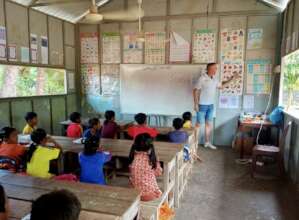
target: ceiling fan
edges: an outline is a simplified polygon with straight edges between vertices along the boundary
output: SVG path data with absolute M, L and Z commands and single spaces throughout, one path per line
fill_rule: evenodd
M 95 0 L 91 0 L 91 6 L 89 10 L 89 13 L 83 17 L 83 19 L 79 21 L 79 23 L 90 24 L 98 24 L 105 20 L 106 21 L 134 21 L 139 20 L 144 16 L 144 12 L 141 7 L 142 0 L 138 0 L 138 7 L 131 7 L 125 10 L 120 10 L 107 12 L 99 13 L 98 10 Z

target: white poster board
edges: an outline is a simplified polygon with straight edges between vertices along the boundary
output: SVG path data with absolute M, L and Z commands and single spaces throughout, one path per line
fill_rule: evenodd
M 124 114 L 134 114 L 139 112 L 143 112 L 147 114 L 162 115 L 180 115 L 186 111 L 193 111 L 193 99 L 192 92 L 194 83 L 206 66 L 200 65 L 159 65 L 137 64 L 122 64 L 120 67 L 120 98 L 121 112 Z

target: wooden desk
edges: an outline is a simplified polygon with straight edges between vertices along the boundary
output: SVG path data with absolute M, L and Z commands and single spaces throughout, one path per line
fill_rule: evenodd
M 9 199 L 26 202 L 31 202 L 40 196 L 53 190 L 66 189 L 74 193 L 80 201 L 82 206 L 82 210 L 80 220 L 101 219 L 108 219 L 106 220 L 114 219 L 133 220 L 139 211 L 140 197 L 138 192 L 131 188 L 125 188 L 104 186 L 100 186 L 92 184 L 76 183 L 43 179 L 27 176 L 21 176 L 14 174 L 5 174 L 0 177 L 0 181 L 4 188 Z M 13 218 L 18 218 L 20 214 L 19 212 L 15 212 Z M 89 217 L 93 216 L 93 218 Z
M 260 121 L 253 120 L 251 121 L 248 120 L 244 121 L 238 120 L 238 131 L 242 133 L 244 129 L 248 128 L 251 129 L 256 129 L 260 128 L 260 127 L 262 123 L 264 128 L 265 127 L 272 128 L 273 127 L 277 129 L 277 136 L 276 143 L 278 147 L 279 137 L 280 126 L 272 123 L 272 122 L 267 120 L 265 121 L 258 120 Z M 242 138 L 240 149 L 240 158 L 243 159 L 244 157 L 244 138 Z

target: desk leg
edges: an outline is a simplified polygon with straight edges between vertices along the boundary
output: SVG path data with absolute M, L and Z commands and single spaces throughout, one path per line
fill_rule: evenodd
M 163 184 L 164 186 L 163 193 L 166 192 L 167 192 L 169 185 L 169 178 L 170 180 L 169 171 L 169 165 L 168 163 L 164 163 L 164 171 L 163 169 L 164 174 L 163 177 L 164 175 Z M 166 201 L 168 201 L 168 194 L 167 197 Z

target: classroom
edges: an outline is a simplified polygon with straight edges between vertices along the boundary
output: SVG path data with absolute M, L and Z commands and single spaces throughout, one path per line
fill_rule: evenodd
M 0 220 L 224 220 L 299 220 L 299 0 L 0 0 Z

